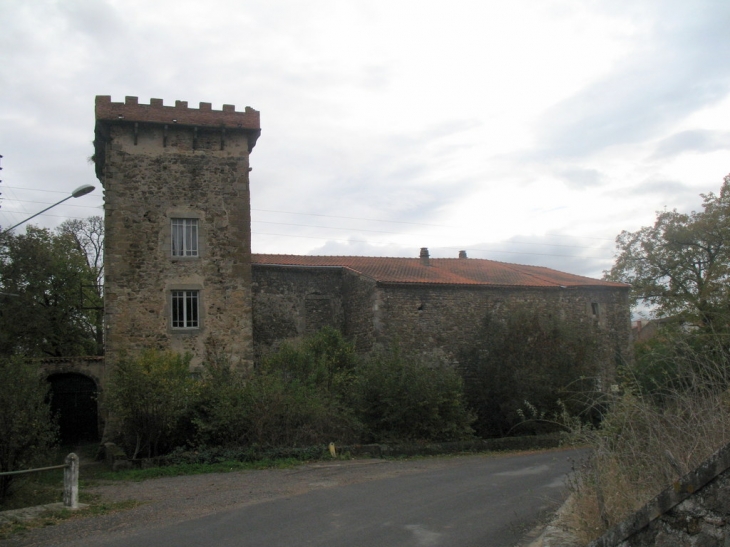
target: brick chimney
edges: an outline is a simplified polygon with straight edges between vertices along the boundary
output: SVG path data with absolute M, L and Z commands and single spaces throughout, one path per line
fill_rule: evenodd
M 420 261 L 422 265 L 426 266 L 430 266 L 429 255 L 429 253 L 428 248 L 424 247 L 420 249 Z
M 467 254 L 466 250 L 460 250 L 459 253 L 459 259 L 467 259 Z

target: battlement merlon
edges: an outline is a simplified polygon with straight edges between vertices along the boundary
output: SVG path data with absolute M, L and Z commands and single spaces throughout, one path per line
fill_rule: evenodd
M 174 106 L 164 106 L 162 99 L 151 99 L 149 104 L 138 104 L 138 98 L 130 96 L 125 97 L 125 102 L 111 102 L 111 96 L 98 95 L 95 102 L 96 121 L 118 122 L 122 121 L 218 128 L 235 129 L 240 129 L 252 131 L 260 131 L 260 112 L 247 106 L 244 112 L 235 112 L 235 105 L 223 105 L 222 110 L 213 110 L 210 103 L 201 102 L 198 109 L 188 107 L 187 101 L 176 101 Z

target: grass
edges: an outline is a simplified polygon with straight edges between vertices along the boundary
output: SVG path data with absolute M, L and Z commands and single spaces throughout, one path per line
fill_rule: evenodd
M 24 533 L 36 528 L 51 526 L 70 519 L 104 515 L 119 511 L 131 509 L 140 505 L 140 502 L 133 500 L 127 500 L 119 502 L 99 502 L 98 497 L 86 496 L 88 497 L 81 496 L 83 503 L 89 504 L 88 507 L 74 511 L 66 509 L 55 511 L 48 511 L 35 518 L 25 521 L 20 521 L 4 524 L 0 524 L 0 540 L 8 539 L 14 535 Z
M 283 459 L 264 459 L 253 462 L 227 461 L 207 464 L 189 463 L 177 464 L 160 467 L 152 467 L 145 469 L 132 469 L 116 471 L 103 470 L 94 474 L 94 480 L 131 481 L 140 481 L 157 478 L 212 473 L 221 473 L 250 470 L 276 469 L 289 468 L 306 463 L 294 458 L 285 458 Z

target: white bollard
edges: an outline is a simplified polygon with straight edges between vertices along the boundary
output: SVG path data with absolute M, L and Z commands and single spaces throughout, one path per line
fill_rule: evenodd
M 75 453 L 71 453 L 65 458 L 64 481 L 63 503 L 65 507 L 72 509 L 78 509 L 78 498 L 79 490 L 78 486 L 79 476 L 79 458 Z

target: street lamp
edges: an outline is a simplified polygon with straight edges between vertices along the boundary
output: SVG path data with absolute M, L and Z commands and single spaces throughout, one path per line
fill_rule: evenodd
M 58 202 L 48 207 L 26 219 L 20 222 L 1 232 L 0 235 L 3 235 L 9 232 L 18 226 L 34 218 L 39 215 L 64 202 L 72 198 L 77 198 L 85 195 L 93 191 L 95 188 L 93 185 L 88 184 L 77 187 L 70 195 Z

